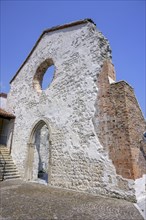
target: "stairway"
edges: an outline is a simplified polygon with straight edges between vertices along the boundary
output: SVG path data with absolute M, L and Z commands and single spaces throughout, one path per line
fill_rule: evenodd
M 9 151 L 7 147 L 3 146 L 0 146 L 0 181 L 10 179 L 20 178 L 20 176 L 17 170 L 16 166 L 13 161 L 11 155 L 9 155 Z M 4 168 L 5 166 L 5 170 Z

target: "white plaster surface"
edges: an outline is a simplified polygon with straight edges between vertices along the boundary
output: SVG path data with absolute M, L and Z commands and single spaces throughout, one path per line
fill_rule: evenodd
M 138 201 L 140 201 L 144 199 L 146 199 L 146 175 L 143 175 L 142 178 L 136 179 L 135 181 L 135 185 L 136 197 Z
M 109 82 L 111 84 L 116 82 L 112 79 L 112 78 L 108 76 Z
M 8 108 L 6 106 L 7 102 L 7 98 L 1 97 L 0 98 L 0 108 L 4 109 Z
M 144 218 L 145 220 L 146 218 L 146 175 L 143 175 L 143 177 L 136 180 L 135 181 L 135 188 L 137 203 L 135 205 L 137 209 L 138 207 L 138 209 Z
M 144 219 L 145 220 L 146 220 L 146 199 L 144 199 L 140 201 L 139 202 L 134 204 L 135 206 L 143 217 Z

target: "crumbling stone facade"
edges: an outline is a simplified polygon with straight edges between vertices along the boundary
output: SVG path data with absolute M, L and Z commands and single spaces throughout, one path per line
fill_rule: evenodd
M 138 144 L 145 127 L 144 120 L 133 93 L 133 89 L 124 82 L 114 83 L 115 79 L 115 75 L 111 59 L 111 50 L 108 41 L 96 28 L 95 24 L 90 20 L 83 20 L 44 31 L 29 55 L 14 77 L 11 82 L 11 89 L 8 96 L 7 107 L 16 117 L 13 136 L 12 151 L 12 155 L 22 177 L 27 180 L 37 180 L 39 170 L 44 166 L 39 164 L 42 160 L 48 177 L 48 184 L 54 186 L 118 197 L 130 200 L 135 200 L 135 184 L 134 179 L 141 177 L 144 173 L 144 167 L 145 161 Z M 41 84 L 46 70 L 51 65 L 55 66 L 54 78 L 51 84 L 46 90 L 42 90 Z M 136 120 L 133 119 L 133 107 L 136 114 Z M 135 129 L 131 126 L 136 122 Z M 138 162 L 141 157 L 141 164 Z

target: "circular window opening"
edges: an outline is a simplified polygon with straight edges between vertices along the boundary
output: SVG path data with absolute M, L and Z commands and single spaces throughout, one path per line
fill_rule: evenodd
M 52 66 L 48 67 L 48 68 L 45 73 L 43 77 L 42 86 L 42 90 L 44 90 L 48 88 L 52 81 L 53 80 L 55 68 L 53 64 Z
M 33 86 L 36 90 L 37 92 L 41 92 L 43 90 L 47 89 L 51 83 L 54 77 L 54 73 L 55 67 L 53 63 L 52 59 L 48 59 L 46 60 L 42 63 L 41 64 L 37 69 L 36 73 L 33 80 Z

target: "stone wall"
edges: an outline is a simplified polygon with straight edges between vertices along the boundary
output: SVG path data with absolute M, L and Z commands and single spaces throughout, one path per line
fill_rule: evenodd
M 26 168 L 28 157 L 32 154 L 34 155 L 34 150 L 30 150 L 31 154 L 29 155 L 29 145 L 33 148 L 32 137 L 34 127 L 40 120 L 44 120 L 49 130 L 49 146 L 50 150 L 49 171 L 49 184 L 55 186 L 89 192 L 96 193 L 134 200 L 135 198 L 133 186 L 135 181 L 125 179 L 121 176 L 117 175 L 116 170 L 121 174 L 114 163 L 112 149 L 114 134 L 114 130 L 115 124 L 110 122 L 116 120 L 115 113 L 116 109 L 108 107 L 113 105 L 110 100 L 106 97 L 109 92 L 110 85 L 108 80 L 114 81 L 115 74 L 112 72 L 107 76 L 102 69 L 104 62 L 111 61 L 111 52 L 108 41 L 96 28 L 94 24 L 90 22 L 86 23 L 58 30 L 46 31 L 29 56 L 11 83 L 11 89 L 8 98 L 8 103 L 7 108 L 16 115 L 13 142 L 12 155 L 23 178 L 26 172 Z M 55 65 L 55 73 L 54 78 L 50 86 L 44 91 L 41 90 L 41 84 L 43 76 L 48 66 Z M 117 141 L 115 146 L 119 145 Z M 110 68 L 112 71 L 112 64 Z M 31 171 L 34 172 L 36 168 Z

